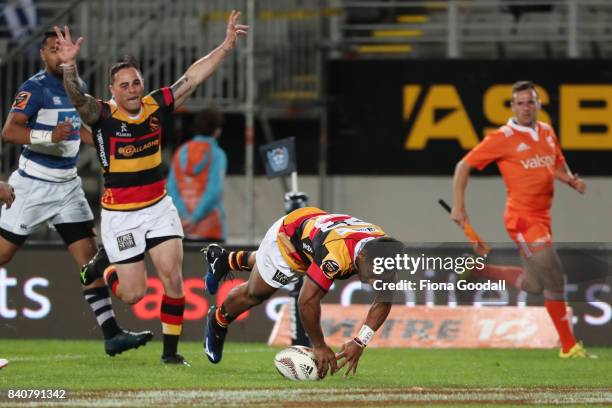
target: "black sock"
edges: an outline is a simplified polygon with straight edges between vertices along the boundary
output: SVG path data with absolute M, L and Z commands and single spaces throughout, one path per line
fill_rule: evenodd
M 167 357 L 172 356 L 177 354 L 178 343 L 180 336 L 174 335 L 163 334 L 163 350 L 162 357 Z
M 95 314 L 97 322 L 103 333 L 104 339 L 109 339 L 120 333 L 121 329 L 117 323 L 112 306 L 110 295 L 107 287 L 103 286 L 84 290 L 83 294 Z

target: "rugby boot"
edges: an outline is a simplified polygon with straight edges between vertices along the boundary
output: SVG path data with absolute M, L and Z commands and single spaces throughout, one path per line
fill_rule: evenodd
M 211 295 L 213 295 L 217 293 L 220 281 L 225 278 L 229 277 L 231 279 L 229 263 L 229 253 L 224 248 L 217 244 L 211 244 L 200 252 L 204 253 L 208 264 L 208 269 L 205 278 L 206 288 Z
M 207 314 L 207 320 L 205 328 L 204 341 L 204 350 L 210 362 L 216 364 L 221 361 L 225 339 L 227 332 L 227 328 L 224 328 L 219 325 L 216 320 L 216 313 L 217 307 L 212 304 Z
M 137 348 L 144 345 L 153 338 L 153 333 L 149 331 L 137 332 L 123 330 L 113 337 L 104 341 L 106 353 L 111 356 L 114 356 L 128 350 Z
M 164 356 L 160 357 L 163 364 L 170 365 L 183 365 L 189 367 L 191 367 L 191 365 L 182 355 L 178 354 L 173 354 L 175 355 Z
M 590 358 L 594 359 L 598 358 L 597 356 L 592 354 L 588 353 L 582 344 L 582 342 L 578 342 L 567 352 L 563 352 L 563 348 L 559 352 L 559 357 L 564 359 L 581 358 Z

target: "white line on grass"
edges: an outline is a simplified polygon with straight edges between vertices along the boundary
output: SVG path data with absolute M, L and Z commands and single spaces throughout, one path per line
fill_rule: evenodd
M 307 405 L 332 404 L 336 406 L 348 406 L 352 403 L 370 406 L 379 406 L 383 404 L 439 402 L 440 403 L 506 403 L 519 402 L 528 405 L 557 404 L 599 404 L 612 402 L 612 389 L 564 389 L 544 388 L 540 389 L 528 388 L 483 388 L 479 389 L 441 388 L 369 388 L 291 389 L 258 389 L 236 390 L 227 389 L 209 390 L 159 390 L 80 392 L 69 393 L 68 398 L 64 400 L 29 401 L 25 406 L 107 406 L 111 407 L 126 406 L 234 406 L 238 405 L 247 406 L 256 405 L 270 407 L 283 407 L 289 402 Z M 7 401 L 3 394 L 0 400 L 0 407 L 11 406 L 16 401 Z M 19 406 L 24 406 L 21 400 Z

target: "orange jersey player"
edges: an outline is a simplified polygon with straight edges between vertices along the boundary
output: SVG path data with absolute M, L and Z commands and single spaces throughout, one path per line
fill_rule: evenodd
M 504 220 L 507 233 L 519 247 L 525 269 L 517 267 L 488 265 L 483 270 L 474 270 L 474 276 L 505 280 L 518 289 L 544 295 L 546 308 L 558 332 L 562 346 L 559 357 L 583 357 L 588 356 L 581 344 L 576 341 L 566 311 L 563 273 L 559 258 L 552 246 L 552 236 L 550 212 L 554 190 L 555 179 L 565 183 L 580 193 L 585 193 L 585 182 L 570 172 L 553 129 L 550 125 L 537 121 L 537 115 L 540 108 L 540 101 L 534 84 L 529 81 L 521 81 L 513 84 L 511 106 L 515 115 L 506 125 L 492 132 L 457 164 L 453 182 L 455 202 L 450 217 L 461 226 L 469 219 L 464 204 L 464 195 L 471 168 L 481 170 L 494 161 L 497 165 L 503 177 L 508 196 Z
M 536 122 L 534 128 L 523 126 L 510 119 L 506 125 L 491 133 L 477 146 L 464 157 L 463 162 L 471 167 L 481 170 L 493 161 L 497 163 L 505 184 L 508 196 L 504 221 L 507 230 L 512 239 L 528 254 L 531 250 L 529 244 L 551 244 L 550 211 L 554 190 L 554 181 L 558 172 L 562 179 L 566 178 L 565 160 L 552 127 L 542 122 Z
M 228 252 L 214 243 L 207 248 L 207 258 L 212 279 L 207 279 L 207 289 L 212 292 L 216 291 L 210 284 L 216 285 L 230 270 L 251 270 L 249 281 L 233 289 L 220 307 L 211 306 L 208 313 L 204 343 L 207 356 L 212 363 L 220 362 L 228 325 L 243 312 L 267 299 L 283 286 L 289 284 L 299 273 L 307 276 L 299 296 L 298 307 L 303 325 L 313 345 L 313 349 L 321 378 L 331 369 L 332 374 L 348 363 L 347 374 L 356 371 L 357 364 L 365 346 L 385 320 L 391 308 L 391 303 L 376 298 L 358 335 L 352 340 L 344 344 L 337 356 L 325 342 L 320 323 L 321 308 L 320 302 L 335 279 L 344 279 L 357 275 L 362 282 L 370 282 L 372 275 L 371 260 L 377 243 L 386 242 L 398 244 L 396 240 L 389 238 L 379 226 L 360 220 L 348 215 L 331 214 L 314 207 L 304 207 L 296 210 L 278 220 L 269 230 L 255 254 L 244 251 Z M 339 367 L 336 361 L 345 358 Z

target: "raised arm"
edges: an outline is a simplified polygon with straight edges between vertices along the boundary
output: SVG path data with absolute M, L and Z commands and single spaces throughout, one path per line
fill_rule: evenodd
M 99 118 L 101 109 L 100 105 L 96 99 L 90 95 L 83 92 L 82 85 L 82 81 L 78 74 L 76 60 L 83 38 L 79 37 L 73 44 L 68 26 L 64 26 L 65 37 L 56 25 L 54 29 L 57 35 L 58 41 L 58 49 L 57 53 L 62 63 L 63 71 L 63 83 L 68 96 L 75 109 L 78 111 L 82 121 L 89 125 L 96 123 Z
M 200 85 L 215 72 L 227 55 L 234 47 L 238 36 L 246 36 L 249 26 L 236 24 L 240 15 L 240 11 L 232 10 L 229 17 L 225 39 L 222 44 L 207 55 L 201 58 L 190 66 L 181 78 L 178 79 L 171 87 L 174 98 L 174 105 L 175 109 L 180 106 L 192 95 L 196 88 Z

